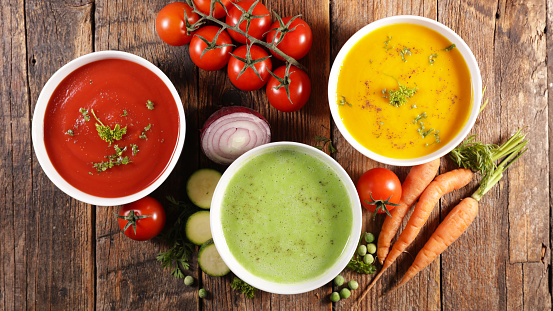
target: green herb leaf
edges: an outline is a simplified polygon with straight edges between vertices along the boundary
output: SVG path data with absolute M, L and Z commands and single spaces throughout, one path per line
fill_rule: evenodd
M 329 138 L 319 136 L 315 136 L 315 140 L 320 142 L 324 142 L 323 146 L 313 146 L 316 148 L 324 151 L 324 147 L 326 146 L 327 147 L 327 151 L 331 154 L 337 152 L 337 150 L 334 146 L 332 142 Z
M 97 131 L 101 139 L 109 143 L 109 147 L 115 140 L 120 140 L 125 133 L 126 135 L 127 127 L 121 128 L 120 124 L 116 124 L 112 130 L 109 126 L 104 125 L 98 118 L 95 114 L 93 109 L 91 109 L 91 112 L 94 117 L 98 123 L 95 124 L 96 126 Z
M 409 48 L 405 47 L 403 49 L 399 51 L 401 57 L 403 62 L 407 62 L 406 58 L 404 57 L 406 56 L 410 56 L 411 54 L 411 52 Z
M 439 56 L 436 54 L 431 54 L 429 57 L 429 63 L 432 65 L 435 61 L 435 59 Z
M 407 99 L 412 97 L 417 91 L 419 89 L 415 88 L 408 88 L 407 86 L 399 85 L 399 90 L 396 90 L 388 91 L 388 96 L 390 105 L 392 105 L 396 107 L 399 107 L 406 103 L 407 103 Z
M 342 95 L 341 97 L 343 98 L 338 102 L 339 107 L 340 106 L 349 105 L 347 106 L 352 107 L 352 104 L 348 102 L 347 101 L 345 97 L 345 96 Z
M 150 130 L 151 128 L 151 124 L 148 124 L 148 126 L 144 127 L 144 129 L 141 133 L 139 137 L 139 138 L 143 139 L 147 139 L 146 132 Z
M 246 295 L 247 298 L 251 299 L 255 297 L 255 293 L 257 290 L 256 288 L 250 285 L 239 278 L 235 276 L 231 284 L 231 288 L 237 291 L 241 292 Z
M 451 45 L 443 49 L 443 51 L 450 51 L 457 46 L 454 44 Z
M 137 154 L 139 150 L 138 151 L 138 146 L 135 144 L 131 144 L 132 152 L 132 154 L 133 156 Z
M 128 115 L 127 110 L 123 110 L 123 115 L 122 113 L 121 117 L 126 117 Z
M 80 110 L 79 110 L 83 116 L 85 120 L 86 121 L 90 121 L 90 116 L 88 110 L 84 108 L 80 108 Z
M 66 134 L 72 136 L 74 136 L 74 131 L 72 129 L 68 129 L 70 130 L 67 130 Z
M 154 103 L 152 101 L 148 100 L 147 99 L 146 105 L 148 110 L 153 110 L 154 108 Z

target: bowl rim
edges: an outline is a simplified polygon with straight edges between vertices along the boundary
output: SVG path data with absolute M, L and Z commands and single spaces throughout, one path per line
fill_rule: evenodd
M 359 238 L 361 234 L 362 220 L 362 211 L 356 188 L 349 175 L 338 162 L 325 153 L 311 146 L 295 142 L 283 141 L 265 144 L 252 149 L 241 156 L 230 165 L 222 176 L 214 192 L 210 212 L 210 223 L 213 241 L 222 259 L 233 273 L 247 283 L 261 290 L 277 294 L 297 294 L 307 292 L 318 288 L 326 284 L 336 277 L 347 265 L 356 251 Z M 234 257 L 230 251 L 223 233 L 221 219 L 221 205 L 223 196 L 229 181 L 243 165 L 256 156 L 270 152 L 274 150 L 296 150 L 309 154 L 328 164 L 342 180 L 350 196 L 353 221 L 351 231 L 344 250 L 332 267 L 316 278 L 296 284 L 285 284 L 268 281 L 254 275 L 245 269 Z
M 40 93 L 34 110 L 32 124 L 32 139 L 34 151 L 39 163 L 47 177 L 62 191 L 73 198 L 86 203 L 99 206 L 114 206 L 121 205 L 136 201 L 148 195 L 160 186 L 167 178 L 177 163 L 183 148 L 186 130 L 186 123 L 183 105 L 179 95 L 176 89 L 168 77 L 156 66 L 147 60 L 137 55 L 126 52 L 114 50 L 109 50 L 105 51 L 98 51 L 83 55 L 69 62 L 56 71 L 45 84 Z M 162 80 L 169 90 L 175 102 L 179 115 L 179 125 L 177 142 L 170 160 L 159 177 L 145 188 L 133 194 L 121 197 L 110 198 L 95 196 L 84 192 L 76 188 L 67 182 L 57 171 L 54 167 L 46 151 L 44 140 L 44 119 L 48 103 L 53 93 L 58 86 L 68 75 L 84 65 L 103 59 L 120 59 L 130 61 L 142 66 L 149 70 Z
M 410 15 L 398 15 L 380 19 L 370 23 L 359 30 L 349 38 L 339 51 L 332 65 L 329 76 L 328 89 L 328 97 L 331 114 L 335 124 L 344 138 L 358 151 L 367 157 L 378 162 L 385 164 L 399 166 L 412 166 L 426 163 L 443 156 L 449 152 L 464 140 L 474 125 L 478 116 L 481 104 L 482 96 L 482 80 L 480 70 L 475 57 L 470 49 L 463 39 L 451 29 L 439 22 L 425 17 Z M 337 104 L 337 86 L 338 78 L 344 58 L 354 45 L 367 34 L 379 28 L 394 24 L 400 24 L 402 23 L 415 24 L 424 26 L 438 32 L 450 41 L 455 44 L 458 49 L 465 60 L 471 76 L 471 91 L 473 100 L 471 112 L 469 118 L 459 133 L 446 145 L 432 153 L 424 156 L 410 159 L 396 159 L 380 155 L 363 146 L 355 140 L 345 127 L 340 117 Z

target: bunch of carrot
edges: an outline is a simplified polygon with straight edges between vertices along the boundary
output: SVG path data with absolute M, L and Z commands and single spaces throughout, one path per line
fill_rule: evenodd
M 443 195 L 465 186 L 471 181 L 474 173 L 470 170 L 480 171 L 482 179 L 478 190 L 455 206 L 438 227 L 418 254 L 410 267 L 400 282 L 394 289 L 402 286 L 428 265 L 459 237 L 464 233 L 476 216 L 478 211 L 478 202 L 502 177 L 504 171 L 526 151 L 525 147 L 528 142 L 519 129 L 510 139 L 501 146 L 487 145 L 477 142 L 471 137 L 452 152 L 452 158 L 461 168 L 440 175 L 433 179 L 439 170 L 440 158 L 428 163 L 413 167 L 406 178 L 402 186 L 402 197 L 398 206 L 390 212 L 392 217 L 386 217 L 378 240 L 377 255 L 383 267 L 357 301 L 361 301 L 384 272 L 414 240 L 429 217 L 435 205 Z M 397 232 L 410 207 L 419 199 L 405 228 L 389 251 L 391 241 Z M 499 164 L 495 165 L 495 161 L 504 158 Z

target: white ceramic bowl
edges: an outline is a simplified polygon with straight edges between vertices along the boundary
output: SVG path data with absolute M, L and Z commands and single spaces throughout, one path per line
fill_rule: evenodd
M 361 234 L 362 216 L 361 206 L 355 186 L 348 174 L 335 160 L 320 150 L 304 144 L 292 142 L 276 142 L 259 146 L 245 153 L 232 163 L 222 176 L 214 192 L 210 212 L 210 226 L 215 245 L 221 257 L 233 273 L 249 284 L 264 291 L 280 294 L 297 294 L 313 290 L 326 284 L 336 277 L 347 265 L 357 248 L 358 241 Z M 250 273 L 237 261 L 228 248 L 223 232 L 221 217 L 221 209 L 223 196 L 229 182 L 236 172 L 246 163 L 253 158 L 260 155 L 275 150 L 295 150 L 306 153 L 321 160 L 329 165 L 342 180 L 349 194 L 352 211 L 353 221 L 352 229 L 345 249 L 337 261 L 326 273 L 315 279 L 301 283 L 291 284 L 284 284 L 267 281 Z
M 80 201 L 94 205 L 107 206 L 111 206 L 120 205 L 132 202 L 145 197 L 161 185 L 169 175 L 176 164 L 178 160 L 184 144 L 186 126 L 184 112 L 180 98 L 174 86 L 167 76 L 157 67 L 145 59 L 133 54 L 119 51 L 101 51 L 88 54 L 80 57 L 68 63 L 55 72 L 42 89 L 37 102 L 33 116 L 32 127 L 32 140 L 35 153 L 40 164 L 45 173 L 48 177 L 57 187 L 70 196 Z M 44 139 L 44 118 L 49 100 L 56 88 L 67 76 L 78 68 L 89 63 L 105 59 L 121 59 L 133 62 L 147 68 L 162 80 L 171 93 L 177 107 L 179 115 L 179 127 L 177 144 L 174 150 L 170 161 L 161 175 L 151 184 L 146 188 L 133 194 L 122 197 L 112 198 L 99 197 L 85 193 L 68 183 L 57 171 L 52 164 L 46 150 Z
M 328 94 L 330 110 L 334 121 L 340 132 L 351 145 L 362 154 L 376 161 L 386 164 L 400 166 L 411 166 L 429 162 L 446 154 L 462 142 L 464 138 L 468 135 L 476 120 L 480 107 L 482 96 L 482 80 L 478 64 L 473 54 L 470 49 L 460 36 L 446 26 L 434 20 L 418 16 L 403 15 L 385 18 L 372 22 L 355 33 L 344 45 L 340 50 L 333 63 L 329 77 L 328 90 Z M 345 127 L 339 115 L 337 101 L 337 90 L 338 78 L 343 61 L 346 56 L 353 46 L 366 35 L 374 30 L 386 26 L 399 23 L 407 23 L 421 25 L 436 31 L 453 43 L 462 55 L 469 69 L 471 77 L 472 95 L 473 103 L 471 112 L 468 120 L 462 129 L 455 138 L 438 150 L 428 155 L 421 157 L 409 159 L 397 159 L 383 156 L 373 152 L 368 149 L 355 140 Z

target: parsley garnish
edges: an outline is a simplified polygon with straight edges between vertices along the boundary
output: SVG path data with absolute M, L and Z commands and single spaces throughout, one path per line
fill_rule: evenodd
M 120 124 L 116 124 L 112 130 L 109 126 L 104 125 L 97 117 L 95 114 L 93 109 L 91 109 L 91 112 L 94 117 L 98 123 L 95 124 L 96 126 L 97 131 L 101 139 L 109 143 L 110 147 L 112 142 L 116 140 L 120 140 L 125 133 L 126 135 L 127 127 L 121 128 Z
M 439 56 L 436 54 L 431 54 L 429 57 L 429 63 L 432 65 L 435 61 L 435 59 Z
M 347 101 L 345 97 L 345 96 L 342 95 L 341 97 L 343 98 L 338 102 L 338 105 L 342 106 L 347 105 L 350 107 L 352 107 L 352 104 L 348 102 Z
M 372 274 L 377 271 L 376 270 L 374 263 L 368 264 L 363 261 L 363 256 L 359 256 L 357 252 L 356 251 L 354 255 L 351 259 L 346 268 L 348 268 L 353 271 L 358 273 L 365 274 Z M 358 246 L 362 243 L 365 234 L 362 234 L 359 240 Z
M 80 108 L 80 110 L 79 110 L 83 116 L 85 120 L 86 121 L 90 121 L 90 116 L 88 110 L 84 108 Z
M 410 98 L 416 93 L 418 89 L 416 87 L 414 88 L 407 88 L 409 87 L 403 85 L 399 85 L 399 89 L 397 90 L 388 91 L 388 93 L 389 103 L 394 106 L 398 107 L 406 103 L 407 103 L 407 99 Z
M 154 104 L 151 100 L 147 100 L 146 105 L 149 110 L 153 110 L 154 108 Z
M 400 54 L 403 62 L 407 62 L 406 58 L 404 57 L 406 56 L 410 56 L 411 54 L 411 52 L 409 48 L 405 47 L 403 49 L 399 51 Z
M 68 130 L 67 130 L 66 134 L 72 136 L 74 136 L 74 131 L 70 129 Z
M 98 173 L 103 172 L 114 167 L 114 166 L 125 165 L 126 165 L 133 162 L 129 160 L 128 156 L 123 157 L 122 155 L 127 149 L 127 147 L 121 148 L 120 149 L 118 145 L 114 145 L 115 152 L 116 153 L 105 157 L 109 160 L 105 162 L 93 163 L 93 167 L 97 170 Z
M 127 110 L 123 110 L 123 115 L 122 113 L 121 117 L 126 117 L 128 115 Z
M 131 144 L 132 152 L 132 154 L 133 156 L 137 154 L 139 150 L 137 145 L 135 144 Z
M 384 46 L 385 50 L 389 50 L 393 48 L 388 46 L 388 45 L 390 42 L 392 38 L 391 36 L 387 36 L 387 41 L 384 42 Z
M 239 278 L 235 276 L 231 284 L 231 288 L 237 291 L 239 291 L 243 293 L 247 298 L 252 299 L 255 297 L 255 293 L 258 289 L 254 287 L 245 282 Z
M 315 136 L 315 140 L 320 142 L 324 142 L 323 145 L 324 146 L 313 146 L 316 148 L 322 150 L 324 150 L 324 147 L 327 146 L 327 151 L 330 153 L 335 153 L 337 150 L 334 146 L 332 142 L 329 138 L 319 136 Z
M 145 127 L 144 130 L 145 131 L 142 131 L 140 136 L 138 137 L 142 139 L 147 139 L 146 132 L 150 130 L 151 126 L 151 124 L 147 124 L 149 125 Z
M 450 51 L 457 46 L 454 44 L 451 45 L 443 49 L 443 51 Z

